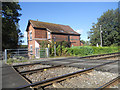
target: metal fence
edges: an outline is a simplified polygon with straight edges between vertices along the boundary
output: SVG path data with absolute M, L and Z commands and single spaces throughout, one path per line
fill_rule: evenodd
M 25 60 L 34 59 L 45 58 L 49 57 L 49 49 L 47 48 L 37 48 L 30 50 L 29 50 L 25 48 L 26 49 L 5 49 L 4 58 L 6 63 L 8 59 L 19 60 Z
M 45 58 L 49 57 L 49 48 L 40 48 L 40 58 Z
M 7 62 L 7 59 L 11 59 L 9 58 L 22 60 L 24 59 L 28 59 L 29 58 L 28 55 L 28 49 L 5 49 L 5 59 Z

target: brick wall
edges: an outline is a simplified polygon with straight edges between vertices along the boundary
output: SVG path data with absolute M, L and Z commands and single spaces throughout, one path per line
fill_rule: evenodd
M 47 31 L 45 30 L 35 29 L 35 38 L 47 38 Z
M 52 40 L 55 36 L 56 40 L 57 41 L 68 41 L 68 35 L 60 35 L 52 34 Z
M 35 54 L 35 39 L 34 41 L 35 36 L 35 32 L 34 28 L 30 25 L 28 29 L 29 29 L 27 33 L 28 39 L 28 47 L 29 51 L 30 49 L 31 44 L 33 49 L 33 54 Z M 30 40 L 30 33 L 32 30 L 32 40 Z
M 72 36 L 71 34 L 70 38 L 71 46 L 80 46 L 80 36 Z
M 57 41 L 70 41 L 71 42 L 71 46 L 80 46 L 80 36 L 68 35 L 61 35 L 53 34 L 51 35 L 53 39 L 55 36 L 56 40 Z

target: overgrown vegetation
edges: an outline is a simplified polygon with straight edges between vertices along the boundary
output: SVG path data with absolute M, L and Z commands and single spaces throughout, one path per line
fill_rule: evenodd
M 70 43 L 65 41 L 60 41 L 62 42 L 57 42 L 56 45 L 56 55 L 59 56 L 85 56 L 89 55 L 102 54 L 112 53 L 116 52 L 120 52 L 120 47 L 115 46 L 117 47 L 113 46 L 109 47 L 102 47 L 88 46 L 78 46 L 70 47 Z M 51 43 L 50 46 L 50 56 L 54 56 L 54 43 Z
M 66 51 L 67 55 L 76 56 L 84 56 L 98 54 L 105 54 L 109 53 L 120 52 L 120 47 L 102 47 L 88 46 L 75 46 L 77 47 L 66 48 Z
M 7 60 L 8 65 L 9 64 L 16 63 L 27 62 L 30 60 L 22 60 L 10 58 Z
M 118 48 L 117 46 L 103 47 L 89 46 L 78 46 L 70 47 L 70 43 L 65 41 L 59 41 L 61 42 L 56 42 L 56 56 L 85 56 L 89 55 L 102 54 L 112 53 L 116 52 L 120 52 L 120 45 Z M 53 42 L 51 43 L 50 44 L 49 51 L 50 57 L 53 57 L 54 55 L 54 42 Z M 45 48 L 46 47 L 47 49 L 47 44 L 49 43 L 46 42 L 41 43 L 42 46 L 40 47 Z
M 58 41 L 60 42 L 56 42 L 56 55 L 58 56 L 62 56 L 67 54 L 65 54 L 66 52 L 66 48 L 69 47 L 70 47 L 70 43 L 65 41 Z M 54 42 L 50 44 L 50 56 L 54 56 Z

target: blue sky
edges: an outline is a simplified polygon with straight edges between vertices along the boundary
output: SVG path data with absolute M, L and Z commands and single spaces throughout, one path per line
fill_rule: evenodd
M 24 33 L 25 37 L 23 38 L 24 42 L 23 44 L 27 44 L 27 39 L 25 29 L 26 31 L 27 24 L 29 19 L 36 20 L 38 19 L 40 21 L 54 23 L 59 24 L 68 25 L 73 29 L 79 33 L 81 34 L 81 39 L 86 41 L 87 39 L 88 34 L 87 33 L 91 28 L 93 22 L 97 23 L 97 18 L 98 18 L 105 12 L 109 9 L 114 9 L 118 8 L 118 3 L 116 2 L 21 2 L 19 3 L 22 9 L 20 12 L 23 15 L 20 17 L 20 21 L 19 23 L 21 31 Z

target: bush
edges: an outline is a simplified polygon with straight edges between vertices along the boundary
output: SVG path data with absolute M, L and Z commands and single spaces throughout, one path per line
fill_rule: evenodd
M 108 47 L 102 47 L 88 46 L 74 46 L 70 48 L 69 47 L 69 43 L 64 41 L 60 42 L 57 42 L 56 45 L 56 55 L 59 56 L 84 56 L 98 54 L 104 54 L 109 53 L 120 52 L 120 46 L 118 47 L 114 47 L 116 46 L 112 47 L 114 46 Z M 50 56 L 54 56 L 54 43 L 51 43 L 50 50 Z
M 59 56 L 64 55 L 62 56 L 67 55 L 66 52 L 67 51 L 66 47 L 70 47 L 70 46 L 69 42 L 63 41 L 59 41 L 61 42 L 56 42 L 56 55 Z M 50 56 L 54 56 L 54 43 L 55 42 L 51 43 L 50 48 Z
M 93 54 L 93 49 L 91 47 L 85 46 L 78 46 L 74 47 L 71 47 L 71 51 L 69 48 L 70 51 L 67 52 L 71 52 L 72 50 L 72 53 L 74 56 L 79 55 L 80 56 L 89 55 Z M 70 53 L 70 55 L 71 55 L 71 54 Z
M 118 47 L 92 47 L 94 51 L 94 54 L 100 54 L 109 53 L 118 52 Z
M 83 56 L 95 54 L 101 54 L 110 53 L 119 52 L 120 50 L 120 48 L 118 47 L 101 47 L 87 46 L 74 46 L 76 47 L 67 48 L 67 54 L 73 56 Z

